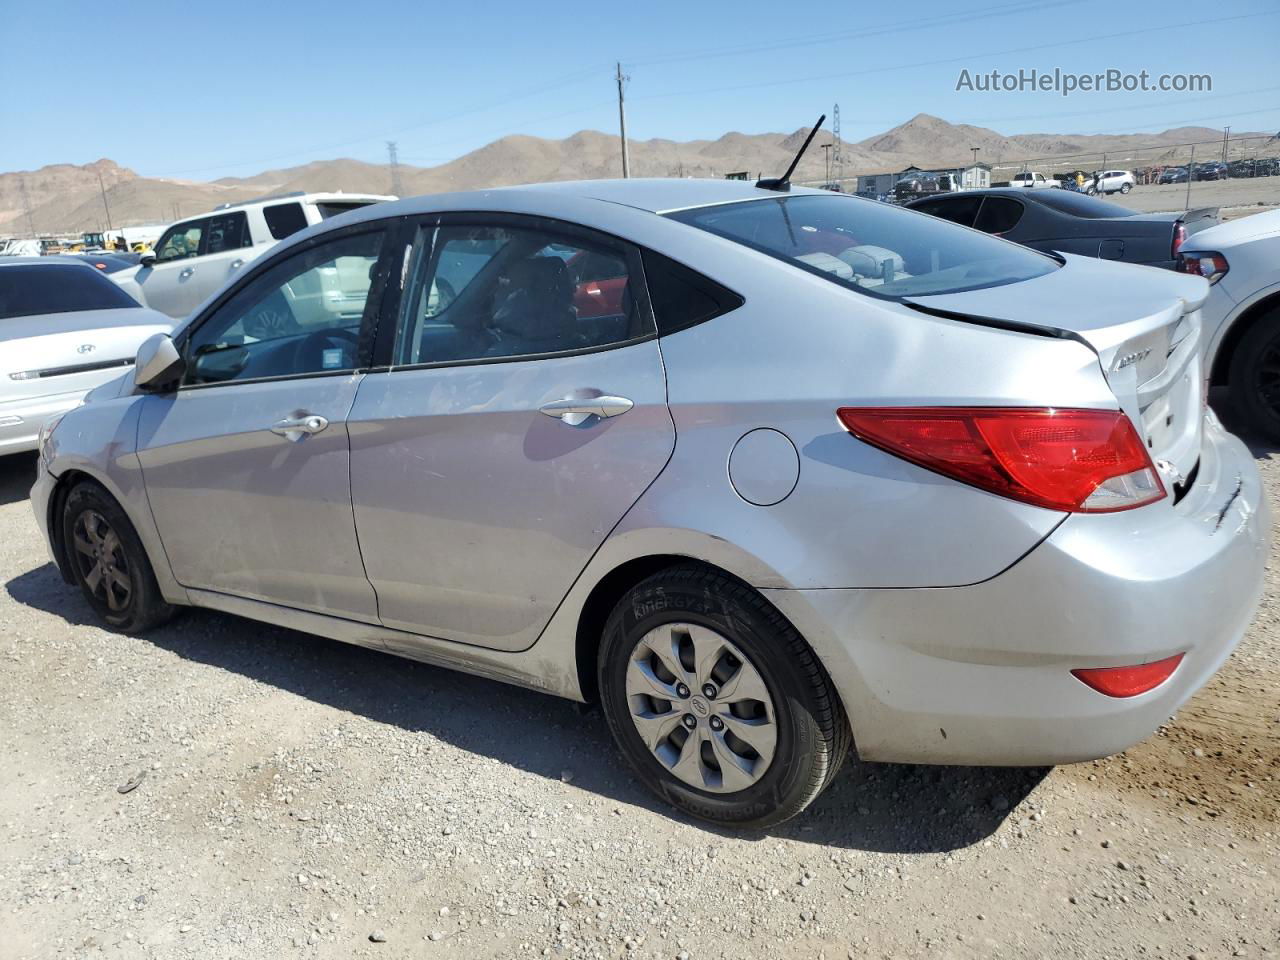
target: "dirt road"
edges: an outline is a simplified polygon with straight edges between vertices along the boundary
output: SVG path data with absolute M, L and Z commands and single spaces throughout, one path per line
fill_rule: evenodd
M 1254 628 L 1218 677 L 1157 735 L 1114 759 L 1052 770 L 959 769 L 851 764 L 810 813 L 765 835 L 718 832 L 680 818 L 636 786 L 616 756 L 601 718 L 544 696 L 225 616 L 192 612 L 146 638 L 119 637 L 93 625 L 88 608 L 47 563 L 25 500 L 33 459 L 0 459 L 0 651 L 5 693 L 0 708 L 0 954 L 7 958 L 505 958 L 509 957 L 778 958 L 912 957 L 1209 958 L 1280 954 L 1280 602 L 1275 571 Z M 1275 511 L 1280 509 L 1280 462 L 1259 448 Z

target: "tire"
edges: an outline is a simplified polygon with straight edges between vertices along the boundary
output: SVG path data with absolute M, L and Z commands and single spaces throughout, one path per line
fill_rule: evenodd
M 173 616 L 175 608 L 164 601 L 160 593 L 152 567 L 134 527 L 118 503 L 98 483 L 82 482 L 73 488 L 66 498 L 61 520 L 64 549 L 74 579 L 88 603 L 109 626 L 124 633 L 137 634 L 157 626 Z
M 1280 309 L 1274 308 L 1257 320 L 1236 345 L 1230 360 L 1228 376 L 1230 403 L 1236 415 L 1249 430 L 1274 442 L 1280 442 L 1280 374 L 1272 372 L 1280 362 Z
M 1129 193 L 1132 188 L 1132 185 L 1126 182 L 1121 185 L 1119 192 L 1123 195 Z
M 851 732 L 840 701 L 816 656 L 792 626 L 756 592 L 724 574 L 696 565 L 681 565 L 656 574 L 627 592 L 606 623 L 597 675 L 604 713 L 621 752 L 649 788 L 683 812 L 718 824 L 752 828 L 770 827 L 799 814 L 830 784 L 850 748 Z

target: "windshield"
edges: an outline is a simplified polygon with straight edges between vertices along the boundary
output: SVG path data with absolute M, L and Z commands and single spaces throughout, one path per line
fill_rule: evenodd
M 678 211 L 666 216 L 727 238 L 865 294 L 891 299 L 951 293 L 1007 284 L 1042 276 L 1058 268 L 1056 260 L 1011 243 L 930 216 L 873 201 L 838 195 L 803 195 L 758 200 Z
M 91 267 L 76 265 L 32 265 L 0 266 L 0 320 L 27 316 L 118 308 L 135 308 L 139 305 L 121 288 Z
M 1082 218 L 1096 219 L 1134 216 L 1136 212 L 1116 204 L 1089 195 L 1066 190 L 1049 190 L 1036 192 L 1031 199 L 1054 209 Z

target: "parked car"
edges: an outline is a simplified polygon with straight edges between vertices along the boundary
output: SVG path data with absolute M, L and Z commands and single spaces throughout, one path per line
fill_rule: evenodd
M 1204 277 L 1213 285 L 1202 309 L 1206 361 L 1205 368 L 1211 385 L 1227 387 L 1232 408 L 1249 428 L 1272 441 L 1280 441 L 1280 212 L 1272 210 L 1231 221 L 1196 234 L 1180 250 L 1178 269 Z
M 96 269 L 72 257 L 0 258 L 0 456 L 36 448 L 40 427 L 47 418 L 61 414 L 80 403 L 87 391 L 119 377 L 123 368 L 132 364 L 139 344 L 151 335 L 172 329 L 172 320 L 140 306 Z
M 1195 165 L 1195 180 L 1217 180 L 1229 178 L 1229 171 L 1227 165 L 1224 163 L 1216 162 L 1201 163 Z
M 1086 178 L 1085 191 L 1090 194 L 1103 194 L 1116 193 L 1127 194 L 1136 184 L 1136 179 L 1131 171 L 1123 170 L 1108 170 L 1098 174 L 1096 182 L 1091 178 Z
M 79 260 L 88 264 L 105 274 L 111 274 L 139 265 L 141 254 L 122 252 L 105 252 L 102 253 L 64 254 L 66 258 Z
M 1059 181 L 1038 172 L 1023 172 L 1012 176 L 1008 184 L 1008 188 L 1023 189 L 1061 188 Z
M 1178 250 L 1188 236 L 1218 223 L 1218 208 L 1205 208 L 1177 213 L 1137 213 L 1107 201 L 1073 191 L 1042 191 L 1029 194 L 1021 190 L 992 189 L 969 191 L 951 196 L 921 199 L 907 204 L 910 208 L 1014 241 L 1047 253 L 1066 253 L 1175 269 Z
M 1198 308 L 1211 289 L 1203 278 L 1035 251 L 889 205 L 819 190 L 774 191 L 735 181 L 630 179 L 446 194 L 369 207 L 297 235 L 260 258 L 174 332 L 146 343 L 134 370 L 46 429 L 31 504 L 60 569 L 108 625 L 141 632 L 188 604 L 297 628 L 577 699 L 598 699 L 622 752 L 646 784 L 690 815 L 737 824 L 773 824 L 802 810 L 833 778 L 852 741 L 863 761 L 1043 765 L 1108 755 L 1151 733 L 1216 670 L 1246 628 L 1261 591 L 1270 517 L 1254 458 L 1202 405 Z M 625 284 L 616 313 L 584 316 L 573 308 L 587 258 L 609 259 Z M 374 278 L 362 301 L 337 314 L 307 294 L 342 269 Z M 259 339 L 244 323 L 267 302 L 288 304 L 290 330 Z
M 1183 183 L 1187 182 L 1188 176 L 1188 168 L 1184 166 L 1166 168 L 1161 174 L 1158 182 L 1161 184 L 1168 184 Z
M 334 193 L 295 193 L 262 198 L 238 204 L 222 204 L 210 213 L 176 223 L 165 230 L 152 251 L 142 255 L 138 267 L 110 275 L 135 299 L 174 318 L 183 318 L 246 265 L 285 237 L 338 214 L 392 198 L 384 196 Z
M 944 174 L 940 175 L 926 172 L 913 172 L 902 177 L 895 183 L 893 193 L 897 202 L 905 202 L 915 197 L 953 192 L 956 188 L 954 180 L 950 175 Z

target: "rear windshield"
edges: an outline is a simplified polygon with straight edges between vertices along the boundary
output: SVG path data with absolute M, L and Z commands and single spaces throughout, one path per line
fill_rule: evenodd
M 1067 190 L 1051 190 L 1035 193 L 1031 199 L 1057 210 L 1082 218 L 1097 219 L 1134 216 L 1134 211 L 1089 195 Z
M 866 294 L 889 299 L 953 293 L 1013 283 L 1041 276 L 1059 268 L 1056 260 L 1014 244 L 913 211 L 874 201 L 839 195 L 803 195 L 746 201 L 674 212 L 666 216 L 727 238 Z
M 24 265 L 0 266 L 0 320 L 26 316 L 117 308 L 133 308 L 139 306 L 127 293 L 92 267 L 79 265 Z
M 356 201 L 329 201 L 317 202 L 315 205 L 322 219 L 326 220 L 344 213 L 370 205 L 373 201 Z

